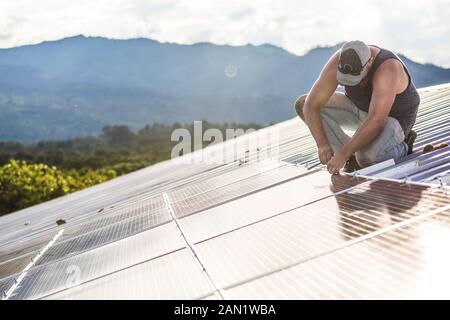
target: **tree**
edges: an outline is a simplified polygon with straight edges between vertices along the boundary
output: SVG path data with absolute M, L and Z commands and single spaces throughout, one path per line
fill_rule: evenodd
M 127 126 L 121 125 L 108 126 L 103 127 L 101 137 L 106 140 L 107 144 L 111 146 L 126 146 L 130 144 L 134 141 L 135 135 Z

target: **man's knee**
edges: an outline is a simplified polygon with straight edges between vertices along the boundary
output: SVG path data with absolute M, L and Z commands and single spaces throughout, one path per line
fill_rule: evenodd
M 367 167 L 380 162 L 387 160 L 389 157 L 387 153 L 382 150 L 378 150 L 374 148 L 365 148 L 355 153 L 355 157 L 357 162 L 362 168 Z
M 308 94 L 305 94 L 301 96 L 295 101 L 294 107 L 295 105 L 295 109 L 300 118 L 304 119 L 303 109 L 304 107 L 307 95 Z
M 361 167 L 366 167 L 392 158 L 397 159 L 407 154 L 407 147 L 404 147 L 404 136 L 402 128 L 396 119 L 389 117 L 387 122 L 383 130 L 371 143 L 355 153 L 356 160 Z
M 355 153 L 355 157 L 357 162 L 361 168 L 364 168 L 369 166 L 373 164 L 374 162 L 374 160 L 371 154 L 365 151 L 359 151 Z

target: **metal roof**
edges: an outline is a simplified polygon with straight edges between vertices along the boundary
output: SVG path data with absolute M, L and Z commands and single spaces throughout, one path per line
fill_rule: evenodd
M 330 176 L 318 162 L 314 142 L 300 119 L 296 118 L 209 147 L 179 158 L 163 162 L 84 190 L 34 206 L 0 218 L 0 293 L 7 299 L 190 299 L 324 298 L 328 299 L 377 298 L 450 298 L 450 254 L 446 247 L 450 240 L 450 190 L 446 185 L 450 176 L 450 147 L 424 154 L 420 152 L 427 143 L 439 144 L 450 140 L 450 84 L 420 89 L 422 100 L 415 128 L 418 133 L 414 154 L 398 162 L 388 161 L 352 174 Z M 64 219 L 67 223 L 57 226 L 57 219 Z

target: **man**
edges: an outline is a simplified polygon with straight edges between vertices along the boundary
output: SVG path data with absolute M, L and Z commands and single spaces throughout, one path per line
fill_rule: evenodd
M 417 135 L 412 129 L 415 122 L 420 99 L 409 72 L 399 57 L 390 51 L 373 45 L 368 46 L 363 41 L 351 41 L 344 44 L 342 48 L 331 57 L 324 67 L 309 93 L 298 98 L 295 103 L 296 111 L 308 126 L 317 145 L 319 158 L 322 164 L 326 164 L 329 173 L 337 173 L 345 166 L 344 171 L 349 172 L 392 158 L 397 159 L 412 153 L 412 146 Z M 344 86 L 345 94 L 336 91 L 338 85 Z M 354 132 L 351 138 L 343 129 Z

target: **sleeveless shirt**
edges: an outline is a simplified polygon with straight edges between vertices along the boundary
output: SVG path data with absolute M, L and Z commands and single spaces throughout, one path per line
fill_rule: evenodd
M 397 94 L 392 106 L 389 116 L 390 116 L 398 120 L 407 138 L 415 122 L 417 114 L 418 107 L 420 103 L 420 97 L 416 89 L 409 71 L 401 59 L 394 53 L 389 50 L 377 47 L 381 50 L 375 58 L 371 68 L 367 76 L 368 78 L 367 84 L 363 87 L 358 86 L 344 86 L 346 96 L 350 98 L 357 107 L 362 110 L 368 113 L 372 94 L 372 84 L 373 76 L 380 65 L 385 61 L 389 59 L 395 59 L 401 62 L 408 76 L 409 80 L 407 88 L 399 94 Z

